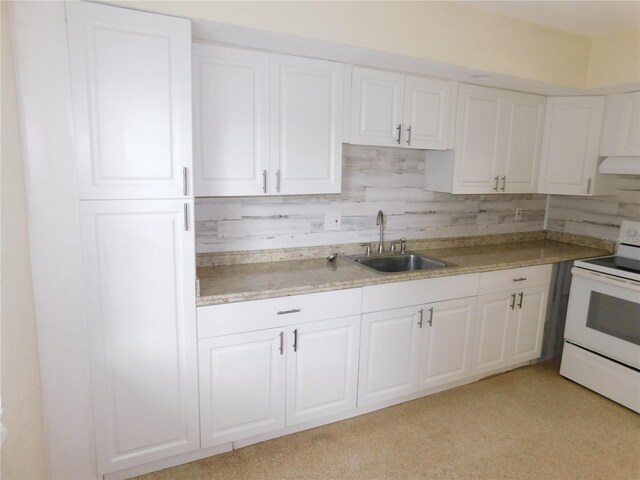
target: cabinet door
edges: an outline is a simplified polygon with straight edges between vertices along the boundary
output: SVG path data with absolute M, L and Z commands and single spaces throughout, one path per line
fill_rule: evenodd
M 405 81 L 404 104 L 404 117 L 402 146 L 411 148 L 443 150 L 447 149 L 449 141 L 450 95 L 450 82 L 425 78 L 406 76 Z
M 271 55 L 271 181 L 269 189 L 270 194 L 306 194 L 337 193 L 341 192 L 342 148 L 342 136 L 344 65 L 340 63 L 281 55 Z
M 285 371 L 286 365 L 284 347 L 285 333 L 282 328 L 265 330 L 200 340 L 199 347 L 201 446 L 205 448 L 226 443 L 283 428 L 285 424 Z
M 103 474 L 193 450 L 199 448 L 195 297 L 195 259 L 193 230 L 184 228 L 193 225 L 193 201 L 167 200 L 147 200 L 121 201 L 84 201 L 80 205 L 87 317 L 90 344 L 98 471 Z M 190 218 L 185 221 L 185 204 Z
M 417 391 L 420 336 L 418 324 L 419 320 L 419 307 L 410 307 L 362 315 L 362 325 L 358 395 L 358 406 L 371 405 L 413 393 Z
M 360 315 L 342 318 L 298 325 L 288 328 L 287 363 L 287 407 L 286 422 L 288 426 L 350 410 L 356 407 Z
M 422 343 L 420 350 L 419 390 L 423 390 L 465 378 L 469 375 L 469 364 L 472 326 L 475 315 L 476 301 L 475 297 L 431 304 L 424 307 Z
M 470 374 L 475 375 L 490 372 L 503 367 L 507 365 L 508 361 L 509 322 L 511 309 L 515 297 L 506 292 L 478 297 L 478 304 L 473 336 L 472 354 L 470 366 Z
M 79 198 L 88 199 L 178 198 L 193 195 L 188 185 L 192 160 L 191 105 L 191 33 L 189 20 L 84 2 L 66 3 L 69 46 L 69 55 L 74 118 Z
M 597 173 L 599 144 L 604 108 L 604 97 L 553 97 L 547 99 L 538 189 L 538 193 L 557 194 L 582 195 L 592 194 L 592 184 Z
M 402 74 L 363 68 L 353 67 L 352 88 L 351 121 L 351 143 L 365 145 L 396 146 L 401 144 L 403 134 L 402 129 L 405 76 Z
M 605 109 L 599 155 L 602 156 L 640 156 L 640 92 L 635 92 L 624 94 L 607 96 Z
M 455 144 L 455 161 L 453 193 L 497 193 L 499 177 L 502 173 L 502 167 L 504 160 L 504 135 L 505 111 L 504 104 L 506 100 L 504 92 L 496 89 L 461 84 L 459 87 L 457 113 L 457 122 Z
M 549 285 L 525 289 L 517 294 L 517 299 L 510 323 L 510 328 L 514 331 L 509 335 L 510 341 L 510 363 L 515 364 L 534 359 L 540 356 L 546 311 Z
M 238 196 L 265 195 L 267 191 L 267 175 L 269 168 L 269 69 L 270 61 L 268 53 L 202 44 L 193 44 L 193 103 L 194 125 L 194 188 L 196 196 Z
M 536 192 L 541 149 L 544 115 L 545 97 L 518 93 L 505 92 L 508 96 L 508 124 L 506 132 L 506 148 L 505 165 L 502 175 L 500 186 L 500 191 L 510 193 L 531 193 Z

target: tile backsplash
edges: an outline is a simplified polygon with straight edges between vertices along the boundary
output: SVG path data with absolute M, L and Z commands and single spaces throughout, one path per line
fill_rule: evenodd
M 424 174 L 424 151 L 395 148 L 360 146 L 344 144 L 343 149 L 342 193 L 333 195 L 209 198 L 196 198 L 196 237 L 198 253 L 314 246 L 377 241 L 379 230 L 375 223 L 378 210 L 383 210 L 385 217 L 385 241 L 396 240 L 403 236 L 408 239 L 420 239 L 542 230 L 544 221 L 546 200 L 545 195 L 453 195 L 423 190 Z M 339 230 L 325 230 L 325 214 L 340 214 L 341 225 Z M 515 221 L 515 207 L 522 208 L 521 220 Z
M 640 176 L 620 176 L 617 182 L 617 190 L 615 195 L 595 197 L 562 196 L 554 195 L 550 196 L 547 210 L 546 227 L 549 230 L 582 235 L 615 241 L 617 237 L 620 225 L 623 220 L 629 220 L 640 221 Z

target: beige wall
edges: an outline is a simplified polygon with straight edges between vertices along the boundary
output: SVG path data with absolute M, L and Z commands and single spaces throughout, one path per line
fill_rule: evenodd
M 588 77 L 587 88 L 595 88 L 613 85 L 622 85 L 640 82 L 640 28 L 600 38 L 593 39 L 590 54 Z
M 584 88 L 586 83 L 591 42 L 588 38 L 551 29 L 451 2 L 351 2 L 256 2 L 166 1 L 115 0 L 111 2 L 132 8 L 273 31 L 432 60 L 570 87 Z
M 7 2 L 3 1 L 1 7 L 1 150 L 1 330 L 1 390 L 3 414 L 2 423 L 9 431 L 1 450 L 1 478 L 6 479 L 31 479 L 46 478 L 47 472 L 45 451 L 40 378 L 30 261 L 23 165 L 21 152 L 13 61 L 10 41 Z

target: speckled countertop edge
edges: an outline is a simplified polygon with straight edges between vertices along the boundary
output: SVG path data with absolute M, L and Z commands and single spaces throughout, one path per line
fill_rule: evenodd
M 337 270 L 343 269 L 344 273 L 331 274 L 333 278 L 325 281 L 309 282 L 306 278 L 295 285 L 294 274 L 302 269 L 309 268 L 310 276 L 314 273 L 325 273 L 326 263 L 323 259 L 301 260 L 291 260 L 275 262 L 263 262 L 250 265 L 236 265 L 212 267 L 199 267 L 199 273 L 204 273 L 203 283 L 221 281 L 228 285 L 228 289 L 222 293 L 207 294 L 205 285 L 197 299 L 197 305 L 201 306 L 230 303 L 353 288 L 358 288 L 373 285 L 439 277 L 546 264 L 607 255 L 611 254 L 609 250 L 553 240 L 526 240 L 512 243 L 488 244 L 478 246 L 479 252 L 470 251 L 468 247 L 454 247 L 412 251 L 432 256 L 461 265 L 442 269 L 386 274 L 378 273 L 355 264 L 344 258 L 339 257 Z M 255 269 L 256 275 L 279 275 L 285 285 L 279 285 L 272 288 L 259 287 L 251 284 L 250 273 L 246 273 L 247 268 Z M 493 258 L 482 264 L 483 250 L 493 250 L 486 257 L 494 257 L 504 251 L 509 260 L 497 261 Z M 472 264 L 464 265 L 464 258 L 472 258 Z M 538 252 L 537 258 L 527 258 Z M 291 272 L 291 282 L 288 278 L 287 271 Z M 243 268 L 244 274 L 235 276 Z M 226 272 L 218 277 L 217 272 Z M 240 282 L 234 285 L 235 280 Z

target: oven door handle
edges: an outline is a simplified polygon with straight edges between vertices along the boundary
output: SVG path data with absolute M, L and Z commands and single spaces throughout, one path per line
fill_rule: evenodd
M 632 280 L 614 276 L 577 267 L 573 267 L 571 271 L 572 275 L 576 277 L 581 277 L 592 280 L 623 288 L 625 288 L 636 291 L 640 291 L 640 282 Z

